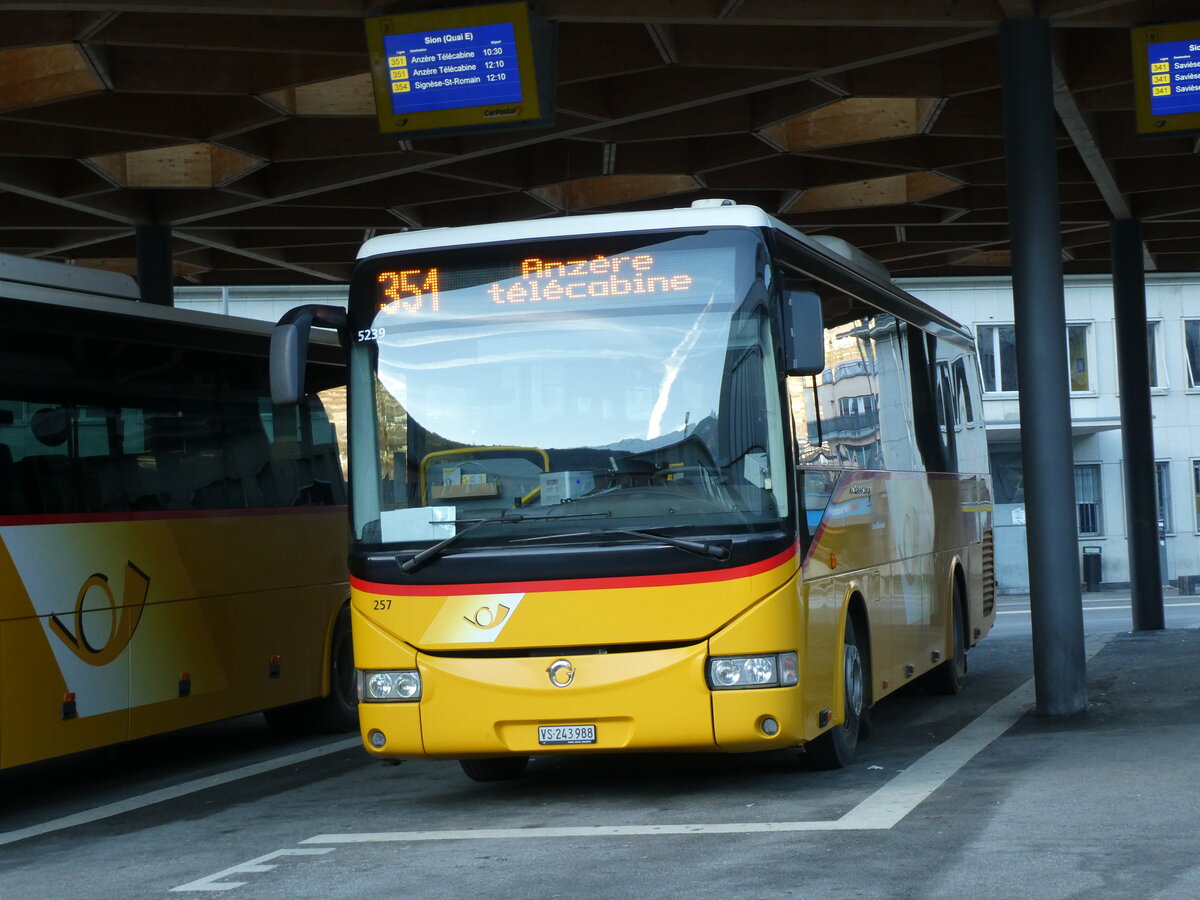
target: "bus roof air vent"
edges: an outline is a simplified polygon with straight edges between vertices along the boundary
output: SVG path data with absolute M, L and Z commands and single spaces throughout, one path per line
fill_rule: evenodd
M 691 204 L 691 208 L 705 208 L 720 207 L 737 206 L 736 202 L 731 199 L 723 198 L 707 198 L 695 200 Z

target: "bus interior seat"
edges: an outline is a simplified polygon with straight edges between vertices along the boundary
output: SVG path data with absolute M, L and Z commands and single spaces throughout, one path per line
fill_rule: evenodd
M 160 480 L 159 487 L 164 509 L 221 508 L 228 505 L 225 466 L 216 423 L 200 415 L 154 416 L 146 419 L 147 445 L 153 454 Z
M 226 450 L 229 478 L 243 501 L 236 506 L 265 507 L 277 505 L 274 477 L 271 468 L 270 445 L 265 432 L 260 426 L 245 429 L 234 434 L 227 435 Z
M 13 464 L 15 480 L 23 491 L 27 511 L 32 514 L 58 514 L 76 511 L 73 497 L 70 459 L 64 454 L 39 454 L 28 456 Z

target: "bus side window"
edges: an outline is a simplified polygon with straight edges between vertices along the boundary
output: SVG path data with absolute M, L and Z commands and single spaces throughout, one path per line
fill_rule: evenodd
M 936 352 L 936 339 L 917 328 L 907 323 L 904 327 L 906 334 L 905 346 L 907 351 L 912 397 L 912 417 L 916 443 L 924 470 L 928 472 L 948 472 L 952 464 L 947 458 L 946 448 L 940 429 L 941 405 L 939 401 L 935 356 Z
M 974 423 L 975 419 L 970 380 L 968 376 L 965 357 L 960 356 L 953 361 L 955 391 L 957 403 L 956 408 L 956 422 L 961 425 Z
M 945 468 L 950 471 L 957 471 L 958 454 L 956 444 L 956 433 L 958 425 L 956 418 L 957 409 L 951 377 L 949 364 L 943 360 L 938 360 L 936 367 L 936 395 L 935 399 L 941 449 Z

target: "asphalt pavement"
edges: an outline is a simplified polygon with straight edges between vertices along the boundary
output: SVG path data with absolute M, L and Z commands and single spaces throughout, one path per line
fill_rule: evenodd
M 1196 788 L 1200 742 L 1200 597 L 1167 594 L 1165 630 L 1132 633 L 1128 591 L 1084 593 L 1087 709 L 1070 717 L 1037 715 L 1028 597 L 1002 595 L 994 632 L 972 652 L 966 691 L 952 698 L 907 690 L 878 703 L 856 764 L 834 773 L 798 768 L 795 751 L 749 756 L 579 756 L 535 759 L 524 779 L 490 786 L 468 781 L 454 762 L 417 762 L 381 768 L 350 741 L 283 743 L 252 718 L 165 736 L 99 756 L 86 755 L 0 775 L 0 896 L 121 898 L 221 892 L 233 898 L 480 897 L 649 897 L 952 898 L 1200 898 L 1200 800 Z

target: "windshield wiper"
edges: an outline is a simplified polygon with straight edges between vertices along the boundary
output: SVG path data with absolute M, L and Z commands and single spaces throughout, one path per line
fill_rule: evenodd
M 613 528 L 611 529 L 597 529 L 589 531 L 542 536 L 520 539 L 513 543 L 536 542 L 575 537 L 590 537 L 599 535 L 616 534 L 631 536 L 660 542 L 696 555 L 721 561 L 729 559 L 731 555 L 730 549 L 722 544 L 694 541 L 677 538 L 653 532 L 628 529 Z
M 471 523 L 469 526 L 416 554 L 411 558 L 400 564 L 401 571 L 406 574 L 411 574 L 442 554 L 448 548 L 482 526 L 495 523 L 509 524 L 527 521 L 541 521 L 555 519 L 573 519 L 611 516 L 611 512 L 581 513 L 562 515 L 529 515 L 504 511 L 499 516 L 479 519 L 453 520 L 453 524 Z

